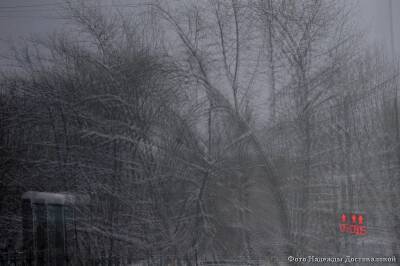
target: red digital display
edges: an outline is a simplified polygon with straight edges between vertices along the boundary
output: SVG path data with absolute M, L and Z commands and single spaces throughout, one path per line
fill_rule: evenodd
M 355 235 L 359 235 L 359 236 L 368 234 L 367 233 L 367 228 L 365 224 L 365 216 L 361 214 L 342 214 L 340 217 L 340 221 L 339 226 L 340 232 Z

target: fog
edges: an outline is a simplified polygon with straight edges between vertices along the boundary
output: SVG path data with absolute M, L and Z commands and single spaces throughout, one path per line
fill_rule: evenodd
M 229 0 L 131 0 L 72 0 L 64 2 L 45 0 L 3 0 L 0 4 L 0 220 L 0 265 L 125 265 L 146 266 L 251 265 L 258 266 L 325 263 L 361 265 L 366 262 L 376 265 L 381 262 L 400 263 L 400 113 L 399 106 L 400 0 Z
M 63 12 L 61 7 L 62 1 L 44 0 L 33 1 L 29 0 L 2 0 L 0 4 L 0 34 L 2 42 L 0 46 L 3 52 L 9 46 L 8 42 L 11 40 L 18 42 L 19 38 L 25 38 L 31 35 L 45 35 L 54 30 L 62 29 L 65 22 L 62 18 Z M 390 33 L 389 4 L 390 0 L 350 0 L 349 3 L 354 6 L 356 16 L 355 20 L 361 30 L 365 31 L 368 36 L 369 41 L 378 45 L 383 45 L 388 52 L 391 52 L 390 43 Z M 400 48 L 400 0 L 392 0 L 393 27 L 394 31 L 394 46 L 397 54 Z M 105 4 L 118 5 L 125 4 L 130 1 L 118 0 L 109 1 L 102 0 Z

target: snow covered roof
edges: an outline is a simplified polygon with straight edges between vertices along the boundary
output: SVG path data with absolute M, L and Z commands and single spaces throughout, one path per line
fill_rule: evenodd
M 68 193 L 53 193 L 47 192 L 27 191 L 29 192 L 25 192 L 22 196 L 22 199 L 28 199 L 33 203 L 55 204 L 68 205 L 74 204 L 78 202 L 87 201 L 84 197 L 80 196 L 73 195 Z

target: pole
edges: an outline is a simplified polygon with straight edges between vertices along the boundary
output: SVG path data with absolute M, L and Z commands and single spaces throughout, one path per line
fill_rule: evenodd
M 394 36 L 393 25 L 393 21 L 392 6 L 393 8 L 392 0 L 389 0 L 389 11 L 390 29 L 390 38 L 391 46 L 392 60 L 394 61 L 395 54 L 394 49 Z

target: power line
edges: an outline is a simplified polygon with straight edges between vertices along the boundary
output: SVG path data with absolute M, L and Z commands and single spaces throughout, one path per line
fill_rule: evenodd
M 44 16 L 40 15 L 34 16 L 31 15 L 27 16 L 22 15 L 18 16 L 11 16 L 3 15 L 5 16 L 0 15 L 0 19 L 41 19 L 52 20 L 56 19 L 61 20 L 66 20 L 70 19 L 68 17 L 48 16 Z
M 24 5 L 8 6 L 0 6 L 0 10 L 5 9 L 11 9 L 28 8 L 32 8 L 43 7 L 54 6 L 58 6 L 63 3 L 59 2 L 55 2 L 57 3 L 38 4 L 34 5 Z
M 45 9 L 40 9 L 26 10 L 28 9 L 22 10 L 17 10 L 19 9 L 11 10 L 0 10 L 0 14 L 20 13 L 27 13 L 27 14 L 35 12 L 50 12 L 61 11 L 62 9 L 60 6 L 59 8 Z
M 42 4 L 32 5 L 26 5 L 6 6 L 0 6 L 0 11 L 6 11 L 10 9 L 33 9 L 43 7 L 52 7 L 57 6 L 55 7 L 65 6 L 65 3 L 61 2 L 57 2 L 55 3 Z M 125 7 L 123 8 L 132 7 L 130 8 L 143 7 L 147 5 L 135 4 L 120 4 L 111 3 L 107 4 L 103 4 L 85 5 L 79 7 L 83 8 L 110 7 L 112 8 Z

